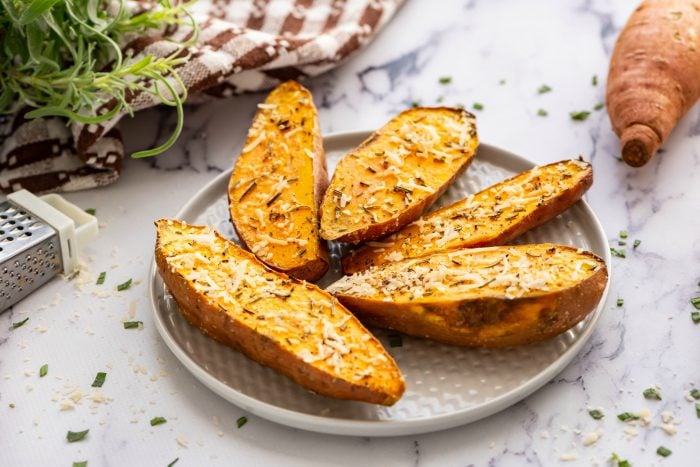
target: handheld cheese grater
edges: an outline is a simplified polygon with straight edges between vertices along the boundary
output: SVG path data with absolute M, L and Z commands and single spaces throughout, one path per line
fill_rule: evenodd
M 38 197 L 23 189 L 7 196 L 7 201 L 0 203 L 0 311 L 7 309 L 37 289 L 59 273 L 70 274 L 76 269 L 79 249 L 98 234 L 97 219 L 58 195 L 52 194 Z

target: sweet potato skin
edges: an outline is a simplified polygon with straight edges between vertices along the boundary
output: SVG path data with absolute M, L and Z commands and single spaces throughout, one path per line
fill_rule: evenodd
M 242 244 L 255 253 L 258 258 L 269 266 L 299 279 L 314 282 L 324 275 L 328 269 L 330 260 L 327 244 L 318 236 L 318 208 L 323 194 L 328 184 L 327 168 L 318 118 L 310 92 L 295 81 L 288 81 L 280 85 L 271 92 L 256 114 L 243 151 L 236 161 L 229 185 L 228 194 L 230 215 L 235 230 Z M 276 239 L 299 235 L 307 243 L 303 246 L 266 244 L 262 247 L 260 232 Z M 264 172 L 293 181 L 279 194 L 264 191 L 272 189 L 273 182 L 260 176 Z M 281 215 L 281 206 L 295 202 L 305 205 L 308 211 L 294 211 Z M 288 235 L 283 227 L 277 227 L 280 220 L 292 223 L 292 235 Z M 276 120 L 268 114 L 275 112 L 277 108 L 284 108 L 287 112 Z M 264 220 L 260 223 L 257 211 L 263 212 Z M 265 132 L 265 138 L 255 145 L 262 132 Z M 250 189 L 254 181 L 256 186 Z M 245 149 L 254 145 L 249 151 Z
M 443 107 L 430 108 L 415 108 L 404 111 L 373 134 L 339 162 L 322 202 L 320 210 L 321 220 L 321 236 L 326 239 L 352 243 L 377 239 L 394 232 L 415 219 L 439 198 L 449 186 L 470 164 L 478 146 L 474 116 L 462 109 Z M 398 169 L 400 177 L 411 178 L 415 169 L 424 170 L 427 178 L 439 173 L 431 192 L 428 196 L 418 189 L 410 195 L 417 199 L 394 211 L 390 216 L 375 220 L 367 208 L 366 213 L 358 209 L 346 217 L 353 221 L 360 219 L 360 223 L 351 225 L 347 230 L 340 228 L 345 225 L 337 221 L 338 213 L 344 212 L 345 206 L 338 206 L 338 189 L 351 193 L 353 199 L 347 207 L 359 208 L 351 205 L 381 183 L 396 183 L 396 175 L 383 176 L 377 173 L 377 167 L 366 170 L 365 163 L 371 167 L 385 163 L 384 169 Z M 388 140 L 395 136 L 398 127 L 416 125 L 426 119 L 441 117 L 459 122 L 461 135 L 445 131 L 444 139 L 464 140 L 463 147 L 456 149 L 452 142 L 440 140 L 442 147 L 449 143 L 448 150 L 455 152 L 455 160 L 435 165 L 431 155 L 428 159 L 413 160 L 404 166 L 398 167 L 386 157 Z M 377 201 L 382 203 L 391 198 L 400 196 L 390 189 L 376 193 Z M 403 160 L 418 157 L 414 147 Z M 369 154 L 382 154 L 375 158 Z M 405 173 L 409 166 L 411 173 Z M 449 172 L 448 178 L 443 175 Z M 398 203 L 403 201 L 389 200 Z
M 607 270 L 600 258 L 590 254 L 600 266 L 598 270 L 584 280 L 564 289 L 549 293 L 544 292 L 515 298 L 508 298 L 486 295 L 474 298 L 455 297 L 427 298 L 412 301 L 404 300 L 387 301 L 376 298 L 340 292 L 333 292 L 335 296 L 366 324 L 396 330 L 411 336 L 425 338 L 452 345 L 482 348 L 495 348 L 536 343 L 553 337 L 569 329 L 585 318 L 595 307 L 602 297 L 608 278 Z M 381 266 L 370 271 L 382 271 Z
M 613 129 L 621 139 L 622 157 L 630 165 L 636 167 L 646 164 L 666 140 L 675 126 L 700 97 L 700 35 L 696 32 L 700 21 L 700 2 L 683 0 L 644 0 L 629 19 L 616 43 L 610 63 L 606 93 L 606 103 Z
M 414 258 L 455 249 L 493 246 L 506 244 L 522 234 L 550 220 L 566 210 L 581 198 L 593 183 L 592 165 L 582 161 L 570 160 L 551 164 L 524 172 L 483 190 L 475 195 L 473 200 L 481 200 L 483 195 L 488 195 L 490 200 L 496 195 L 499 188 L 511 184 L 518 183 L 529 174 L 543 173 L 542 178 L 546 178 L 549 172 L 553 172 L 552 178 L 560 175 L 568 177 L 559 181 L 563 187 L 551 197 L 542 200 L 528 212 L 509 222 L 507 216 L 514 215 L 512 207 L 495 220 L 484 218 L 464 221 L 454 217 L 465 211 L 469 204 L 469 200 L 462 200 L 423 216 L 419 221 L 428 224 L 433 221 L 439 221 L 454 228 L 460 228 L 459 233 L 466 232 L 467 236 L 448 242 L 442 247 L 433 244 L 424 238 L 435 230 L 427 226 L 424 231 L 415 223 L 409 224 L 394 234 L 380 241 L 382 248 L 377 248 L 366 244 L 344 256 L 342 262 L 344 274 L 352 274 L 365 269 L 391 262 L 388 258 L 392 254 L 400 254 L 402 259 Z
M 396 368 L 392 378 L 388 378 L 379 385 L 363 385 L 360 381 L 353 383 L 334 376 L 306 362 L 298 355 L 283 347 L 279 341 L 264 335 L 241 320 L 233 318 L 229 313 L 225 313 L 211 298 L 198 292 L 186 278 L 175 268 L 169 264 L 168 258 L 171 254 L 163 240 L 161 232 L 167 222 L 178 222 L 166 219 L 155 222 L 158 229 L 155 253 L 156 264 L 166 286 L 175 299 L 182 314 L 189 322 L 210 337 L 225 345 L 241 352 L 250 358 L 283 374 L 300 384 L 319 394 L 339 399 L 355 400 L 377 404 L 392 405 L 399 399 L 405 388 L 405 384 L 395 364 L 389 355 L 384 352 L 389 368 Z M 260 269 L 286 279 L 283 275 L 267 267 L 253 255 L 228 242 L 228 247 L 238 259 L 253 262 L 258 265 Z M 370 336 L 368 344 L 377 345 L 381 350 L 381 344 L 339 303 L 333 299 L 336 307 L 336 312 L 343 313 Z M 292 282 L 308 289 L 322 292 L 315 285 L 289 279 Z

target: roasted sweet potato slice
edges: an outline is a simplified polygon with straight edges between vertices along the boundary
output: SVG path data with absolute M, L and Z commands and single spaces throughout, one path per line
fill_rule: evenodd
M 344 277 L 329 287 L 329 291 L 366 323 L 449 344 L 476 347 L 500 347 L 538 342 L 557 335 L 574 326 L 593 310 L 602 297 L 607 281 L 607 270 L 603 260 L 592 253 L 561 245 L 540 244 L 456 250 L 371 268 L 363 272 Z
M 211 337 L 278 371 L 311 390 L 330 397 L 388 405 L 395 403 L 404 391 L 404 381 L 394 361 L 381 344 L 358 320 L 328 293 L 309 283 L 296 280 L 266 267 L 257 258 L 226 239 L 209 227 L 189 225 L 177 220 L 157 220 L 156 263 L 165 284 L 177 302 L 181 312 L 188 321 Z
M 568 160 L 531 169 L 450 205 L 423 216 L 387 238 L 364 245 L 343 258 L 344 273 L 351 274 L 375 266 L 404 259 L 420 257 L 438 252 L 464 248 L 503 245 L 525 232 L 546 222 L 564 211 L 581 198 L 591 185 L 593 180 L 591 164 L 578 160 Z
M 416 218 L 440 196 L 454 179 L 465 170 L 471 161 L 478 145 L 474 116 L 461 109 L 441 107 L 437 108 L 415 108 L 401 113 L 372 135 L 358 147 L 340 160 L 321 204 L 321 236 L 326 239 L 353 243 L 380 238 L 399 229 Z
M 329 258 L 326 243 L 318 236 L 318 207 L 327 183 L 326 165 L 317 113 L 310 92 L 293 80 L 282 84 L 272 91 L 259 109 L 250 128 L 246 144 L 237 160 L 230 180 L 228 192 L 231 218 L 241 242 L 266 264 L 291 276 L 314 282 L 328 270 Z

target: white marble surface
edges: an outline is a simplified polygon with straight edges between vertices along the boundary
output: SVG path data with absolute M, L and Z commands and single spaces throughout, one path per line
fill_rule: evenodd
M 183 368 L 161 341 L 152 323 L 146 283 L 154 236 L 152 220 L 174 214 L 201 186 L 227 167 L 240 147 L 260 94 L 188 108 L 186 128 L 175 149 L 150 160 L 128 160 L 121 181 L 110 187 L 66 196 L 81 207 L 95 208 L 103 226 L 99 238 L 86 249 L 86 285 L 57 279 L 0 317 L 0 465 L 66 465 L 87 459 L 90 466 L 164 466 L 179 457 L 178 466 L 225 465 L 433 465 L 440 466 L 577 465 L 606 464 L 614 451 L 634 465 L 693 465 L 697 463 L 700 422 L 686 393 L 699 382 L 700 327 L 690 321 L 691 297 L 700 295 L 700 212 L 699 114 L 696 106 L 680 124 L 662 154 L 642 169 L 631 169 L 617 160 L 618 146 L 604 110 L 594 111 L 584 123 L 570 120 L 571 110 L 590 110 L 603 98 L 608 59 L 616 34 L 637 1 L 579 1 L 455 0 L 436 2 L 411 0 L 371 45 L 335 71 L 307 83 L 315 94 L 324 132 L 374 128 L 415 100 L 425 104 L 484 103 L 477 115 L 481 139 L 542 164 L 581 154 L 594 163 L 595 183 L 587 196 L 613 243 L 623 228 L 642 243 L 636 251 L 627 246 L 627 259 L 613 259 L 611 299 L 593 337 L 570 366 L 543 389 L 501 413 L 473 424 L 432 434 L 387 439 L 345 438 L 290 429 L 252 416 L 241 430 L 235 420 L 246 413 L 210 392 Z M 173 115 L 153 109 L 121 125 L 131 150 L 145 147 L 173 123 Z M 649 408 L 652 423 L 636 427 L 619 421 L 615 414 Z M 109 373 L 98 403 L 90 386 L 97 371 Z M 672 412 L 678 433 L 669 436 L 662 427 L 662 411 Z M 137 282 L 129 291 L 99 295 L 130 277 Z M 144 322 L 143 330 L 124 330 L 121 321 L 128 315 Z M 659 384 L 663 401 L 644 400 L 642 390 Z M 66 443 L 66 431 L 91 430 L 83 442 Z M 587 407 L 601 407 L 607 416 L 598 422 L 587 414 Z M 79 400 L 72 409 L 61 410 L 61 403 L 72 395 Z M 600 430 L 598 442 L 585 447 L 585 435 Z M 660 444 L 674 452 L 666 460 L 654 453 Z M 93 286 L 95 275 L 107 270 L 106 285 Z M 155 416 L 167 417 L 168 423 L 151 428 L 149 420 Z M 29 316 L 24 327 L 10 331 L 10 324 Z M 44 363 L 49 365 L 48 375 L 40 379 L 37 372 Z M 451 85 L 438 84 L 439 76 L 452 76 Z M 537 94 L 542 83 L 552 87 L 550 94 Z M 539 107 L 548 110 L 547 118 L 536 115 Z M 615 306 L 616 298 L 624 298 L 624 307 Z M 592 75 L 598 75 L 599 85 L 591 85 Z M 563 462 L 570 453 L 578 459 Z

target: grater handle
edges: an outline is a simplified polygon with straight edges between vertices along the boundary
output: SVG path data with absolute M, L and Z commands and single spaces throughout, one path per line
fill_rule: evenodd
M 58 234 L 61 246 L 61 255 L 64 274 L 71 274 L 77 266 L 79 252 L 82 246 L 97 235 L 98 229 L 97 218 L 87 213 L 58 195 L 54 194 L 46 195 L 40 198 L 25 190 L 19 190 L 7 196 L 8 200 L 26 209 L 52 227 Z
M 39 198 L 44 201 L 72 219 L 75 224 L 75 238 L 78 252 L 89 242 L 97 237 L 98 233 L 98 225 L 97 218 L 93 215 L 89 214 L 82 209 L 71 203 L 61 196 L 56 194 L 46 194 Z

